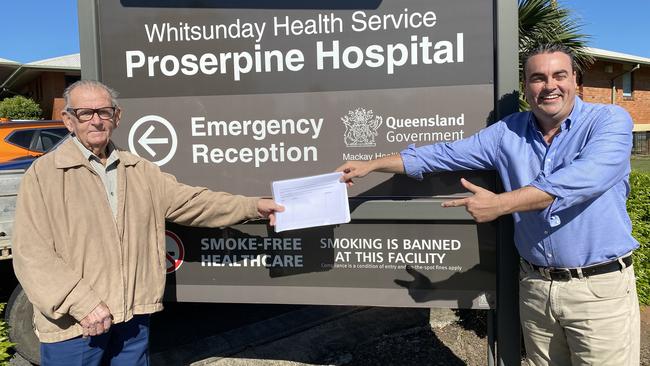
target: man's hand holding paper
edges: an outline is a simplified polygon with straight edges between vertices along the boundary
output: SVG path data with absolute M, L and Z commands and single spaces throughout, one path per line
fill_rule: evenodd
M 272 182 L 273 200 L 285 208 L 284 212 L 276 212 L 275 228 L 276 232 L 319 226 L 339 224 L 350 222 L 350 216 L 346 184 L 341 182 L 342 173 L 337 172 L 320 175 Z

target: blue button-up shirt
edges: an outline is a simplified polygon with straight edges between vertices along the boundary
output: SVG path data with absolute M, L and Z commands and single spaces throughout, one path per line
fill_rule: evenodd
M 567 268 L 582 267 L 609 261 L 626 254 L 638 247 L 638 242 L 631 236 L 631 222 L 626 210 L 626 199 L 629 193 L 630 152 L 632 147 L 632 119 L 626 111 L 618 106 L 586 103 L 576 97 L 574 108 L 550 144 L 546 144 L 531 112 L 515 113 L 465 139 L 449 143 L 440 143 L 416 148 L 413 144 L 401 152 L 405 170 L 409 176 L 420 179 L 423 173 L 456 170 L 498 170 L 507 192 L 526 186 L 533 186 L 554 196 L 552 204 L 544 210 L 513 213 L 515 228 L 515 243 L 521 257 L 536 265 Z

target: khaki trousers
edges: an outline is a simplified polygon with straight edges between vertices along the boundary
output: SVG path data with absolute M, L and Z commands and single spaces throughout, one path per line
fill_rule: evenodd
M 519 288 L 520 292 L 519 305 L 525 345 L 529 363 L 536 366 L 547 365 L 587 365 L 638 366 L 640 361 L 640 326 L 639 309 L 634 272 L 631 266 L 620 271 L 567 281 L 553 281 L 543 278 L 541 274 L 522 261 L 521 266 Z

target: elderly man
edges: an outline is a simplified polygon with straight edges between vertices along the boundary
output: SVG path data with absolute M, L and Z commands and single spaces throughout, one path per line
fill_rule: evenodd
M 19 192 L 16 212 L 13 262 L 15 272 L 34 307 L 35 330 L 41 342 L 42 365 L 148 365 L 148 332 L 149 314 L 162 310 L 162 299 L 166 275 L 165 245 L 165 220 L 189 226 L 216 227 L 230 225 L 244 220 L 267 217 L 274 226 L 275 212 L 284 209 L 271 200 L 238 196 L 180 184 L 173 176 L 164 173 L 155 165 L 126 151 L 118 150 L 110 140 L 113 130 L 119 126 L 121 112 L 116 100 L 116 92 L 99 82 L 84 80 L 73 84 L 64 91 L 65 108 L 62 112 L 64 123 L 73 136 L 54 151 L 37 160 L 25 174 Z
M 529 360 L 536 365 L 639 365 L 639 311 L 631 253 L 639 245 L 631 235 L 631 224 L 625 205 L 629 182 L 632 121 L 628 113 L 618 106 L 585 103 L 576 96 L 577 85 L 573 57 L 569 50 L 559 45 L 545 45 L 528 54 L 525 64 L 525 95 L 533 111 L 513 114 L 464 140 L 415 148 L 410 146 L 400 154 L 368 162 L 348 162 L 337 169 L 345 173 L 342 179 L 351 184 L 354 177 L 362 177 L 373 171 L 405 173 L 418 179 L 426 172 L 473 169 L 493 169 L 498 170 L 507 193 L 494 194 L 463 179 L 460 183 L 474 195 L 442 203 L 445 207 L 464 206 L 478 222 L 490 221 L 502 215 L 512 214 L 515 222 L 515 242 L 521 258 L 520 309 L 526 350 Z

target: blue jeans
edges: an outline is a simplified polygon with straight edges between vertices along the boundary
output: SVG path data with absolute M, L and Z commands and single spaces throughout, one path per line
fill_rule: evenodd
M 41 343 L 41 365 L 46 366 L 102 366 L 106 365 L 117 366 L 149 366 L 148 348 L 149 334 L 149 315 L 139 315 L 126 322 L 112 325 L 108 333 L 87 338 L 79 337 L 57 343 Z

